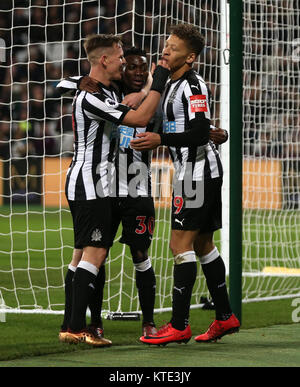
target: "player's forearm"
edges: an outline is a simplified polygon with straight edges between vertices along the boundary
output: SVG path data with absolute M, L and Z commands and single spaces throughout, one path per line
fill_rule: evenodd
M 124 118 L 123 123 L 126 125 L 136 127 L 146 127 L 149 122 L 155 113 L 160 100 L 160 94 L 156 91 L 151 90 L 148 95 L 142 103 L 137 110 L 130 110 Z
M 210 129 L 209 122 L 203 122 L 199 127 L 195 126 L 187 131 L 180 133 L 164 133 L 160 135 L 161 139 L 161 145 L 171 146 L 176 147 L 184 147 L 197 146 L 206 145 L 209 141 L 209 131 Z
M 152 74 L 149 72 L 147 79 L 147 81 L 145 85 L 142 89 L 141 92 L 145 95 L 143 96 L 147 96 L 148 95 L 151 88 L 152 83 L 153 79 Z

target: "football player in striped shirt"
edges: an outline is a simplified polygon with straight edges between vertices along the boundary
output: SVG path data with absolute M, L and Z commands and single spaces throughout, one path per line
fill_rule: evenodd
M 130 248 L 136 272 L 136 282 L 143 318 L 142 329 L 144 335 L 156 332 L 154 321 L 154 313 L 156 278 L 148 254 L 148 250 L 151 243 L 155 222 L 155 212 L 151 189 L 151 152 L 138 152 L 131 149 L 129 143 L 133 136 L 142 131 L 149 130 L 154 126 L 152 121 L 147 128 L 132 128 L 122 125 L 118 126 L 118 132 L 115 152 L 112 152 L 110 158 L 114 163 L 113 187 L 110 192 L 112 208 L 112 220 L 111 243 L 112 244 L 118 230 L 120 223 L 122 223 L 122 234 L 120 242 L 127 244 Z M 152 81 L 152 76 L 148 71 L 146 51 L 132 47 L 124 52 L 126 63 L 121 82 L 115 82 L 121 92 L 125 97 L 122 102 L 127 105 L 138 107 L 149 91 Z M 101 265 L 95 283 L 95 290 L 91 296 L 89 306 L 91 313 L 91 321 L 89 328 L 95 331 L 103 331 L 101 315 L 103 292 L 105 280 L 105 265 Z M 95 93 L 100 92 L 99 84 L 87 75 L 83 77 L 71 77 L 61 82 L 57 86 L 61 93 L 68 94 L 78 89 Z M 66 304 L 71 298 L 71 287 L 67 284 L 71 283 L 77 265 L 80 260 L 82 250 L 74 249 L 74 258 L 70 264 L 65 280 L 66 298 Z M 129 191 L 130 183 L 141 171 L 141 165 L 143 165 L 143 178 L 137 188 L 136 194 L 132 198 Z M 65 314 L 62 328 L 63 332 L 68 324 L 70 312 Z M 135 163 L 139 167 L 136 173 L 128 173 L 128 168 Z M 71 307 L 65 310 L 71 311 Z
M 211 122 L 210 91 L 202 78 L 193 68 L 193 64 L 204 47 L 204 40 L 197 27 L 185 24 L 181 24 L 173 27 L 163 50 L 163 59 L 170 65 L 171 75 L 160 102 L 163 118 L 163 134 L 151 133 L 138 134 L 139 139 L 131 140 L 131 146 L 137 150 L 153 149 L 160 145 L 168 146 L 173 160 L 176 174 L 176 181 L 173 188 L 172 215 L 172 231 L 170 245 L 174 258 L 174 283 L 171 321 L 159 330 L 156 335 L 141 337 L 142 342 L 150 344 L 166 344 L 172 342 L 188 342 L 192 335 L 189 323 L 189 313 L 191 296 L 197 273 L 197 256 L 199 258 L 216 311 L 216 319 L 210 326 L 207 332 L 194 338 L 198 342 L 206 342 L 219 339 L 224 335 L 239 330 L 240 323 L 231 310 L 226 285 L 225 266 L 213 239 L 214 232 L 221 227 L 221 192 L 223 171 L 219 154 L 214 144 L 208 140 Z
M 118 185 L 112 199 L 113 217 L 113 230 L 111 236 L 114 240 L 120 222 L 122 222 L 123 230 L 120 242 L 128 244 L 131 250 L 136 272 L 136 281 L 143 318 L 143 336 L 156 332 L 153 315 L 155 300 L 155 275 L 148 254 L 148 250 L 154 229 L 155 215 L 153 200 L 151 196 L 151 151 L 140 152 L 132 150 L 129 146 L 129 142 L 138 132 L 145 131 L 146 128 L 131 129 L 120 125 L 119 131 L 123 138 L 117 142 L 118 152 L 115 161 L 116 180 Z M 152 81 L 152 77 L 148 70 L 146 51 L 133 47 L 124 51 L 124 56 L 127 62 L 123 74 L 122 81 L 118 83 L 119 90 L 125 95 L 123 103 L 136 108 L 148 93 Z M 103 332 L 101 315 L 103 291 L 105 280 L 105 265 L 101 265 L 95 283 L 95 290 L 91 296 L 89 306 L 91 313 L 91 323 L 88 328 Z M 120 159 L 124 158 L 126 154 L 125 164 L 127 168 L 132 162 L 144 163 L 146 177 L 144 186 L 139 187 L 140 193 L 138 197 L 133 198 L 128 195 L 128 187 L 130 180 L 134 178 L 136 174 L 119 173 Z M 100 91 L 98 83 L 88 76 L 82 77 L 71 77 L 59 83 L 58 87 L 64 95 L 78 89 L 94 93 Z M 67 305 L 71 297 L 71 282 L 82 252 L 74 248 L 74 257 L 69 266 L 65 281 L 66 297 Z M 219 144 L 227 140 L 227 132 L 216 128 L 210 132 L 210 137 L 215 143 Z M 62 330 L 64 331 L 68 323 L 71 308 L 67 307 Z M 152 130 L 153 122 L 147 126 L 147 130 Z
M 154 126 L 152 121 L 146 128 L 133 128 L 123 125 L 118 126 L 117 143 L 117 148 L 113 155 L 114 173 L 112 181 L 111 193 L 112 213 L 112 243 L 116 235 L 120 223 L 122 223 L 122 233 L 120 242 L 129 245 L 136 273 L 136 282 L 143 319 L 143 335 L 156 333 L 154 318 L 155 291 L 156 281 L 154 271 L 148 253 L 154 231 L 155 217 L 155 212 L 151 189 L 151 158 L 152 152 L 147 151 L 141 152 L 131 149 L 129 145 L 131 139 L 139 133 L 149 130 Z M 136 105 L 146 95 L 142 93 L 132 100 L 132 95 L 139 94 L 141 90 L 148 88 L 147 84 L 149 76 L 146 51 L 132 47 L 124 52 L 126 64 L 121 82 L 118 82 L 118 87 L 124 96 L 123 103 Z M 80 89 L 97 92 L 97 85 L 88 76 L 80 82 Z M 129 188 L 138 176 L 142 177 L 133 186 L 135 193 Z M 136 172 L 132 169 L 134 165 L 138 166 Z
M 121 79 L 125 62 L 121 41 L 119 37 L 111 35 L 94 35 L 87 38 L 84 45 L 91 68 L 89 76 L 98 82 L 101 90 L 98 94 L 93 94 L 83 91 L 77 91 L 73 103 L 74 154 L 72 162 L 67 172 L 66 185 L 66 193 L 73 220 L 75 248 L 78 252 L 83 251 L 73 276 L 71 316 L 66 332 L 60 332 L 60 340 L 68 342 L 85 342 L 94 346 L 110 345 L 111 341 L 104 338 L 101 333 L 97 334 L 86 326 L 86 311 L 90 298 L 90 293 L 94 291 L 96 278 L 105 259 L 111 242 L 111 231 L 112 212 L 109 194 L 109 156 L 114 145 L 111 136 L 113 131 L 121 124 L 133 127 L 142 127 L 146 126 L 154 114 L 169 73 L 166 63 L 161 59 L 154 73 L 150 92 L 137 110 L 133 110 L 121 103 L 121 97 L 119 93 L 112 85 L 112 81 Z
M 152 121 L 147 127 L 140 127 L 132 128 L 124 125 L 120 125 L 117 145 L 118 149 L 115 155 L 114 165 L 115 175 L 115 193 L 111 192 L 112 210 L 112 242 L 115 237 L 121 222 L 122 224 L 122 233 L 120 242 L 129 246 L 132 257 L 136 275 L 136 282 L 143 319 L 142 327 L 143 335 L 155 334 L 154 314 L 156 281 L 155 274 L 148 253 L 154 231 L 155 219 L 155 212 L 151 189 L 151 151 L 140 152 L 129 148 L 130 140 L 140 133 L 153 127 Z M 145 51 L 133 47 L 123 52 L 127 63 L 124 70 L 122 81 L 119 86 L 125 96 L 134 93 L 139 93 L 145 86 L 149 77 L 147 59 Z M 133 184 L 134 193 L 130 187 L 138 176 L 138 182 Z M 138 167 L 130 170 L 134 166 Z

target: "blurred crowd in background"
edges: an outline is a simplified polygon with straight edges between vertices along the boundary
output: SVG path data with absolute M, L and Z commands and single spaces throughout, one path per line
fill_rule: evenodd
M 73 143 L 71 116 L 71 100 L 61 99 L 54 88 L 61 79 L 69 76 L 84 75 L 90 71 L 83 47 L 84 37 L 94 33 L 109 33 L 121 35 L 125 48 L 133 45 L 146 49 L 149 63 L 156 62 L 162 50 L 164 42 L 168 35 L 168 25 L 184 21 L 199 25 L 206 38 L 206 47 L 198 63 L 199 71 L 211 85 L 214 101 L 218 101 L 219 85 L 219 64 L 221 55 L 219 50 L 220 12 L 218 8 L 219 1 L 214 0 L 196 1 L 198 9 L 193 6 L 190 1 L 158 0 L 135 1 L 131 0 L 33 0 L 27 1 L 10 0 L 0 3 L 0 37 L 6 45 L 5 59 L 0 65 L 0 108 L 2 113 L 0 120 L 0 158 L 17 158 L 25 155 L 50 156 L 60 155 L 67 156 L 72 155 Z
M 244 138 L 244 154 L 265 157 L 299 157 L 300 153 L 300 125 L 300 96 L 299 92 L 300 80 L 300 32 L 299 28 L 300 18 L 300 8 L 294 0 L 280 0 L 276 2 L 264 1 L 246 1 L 247 5 L 244 12 Z
M 157 61 L 168 33 L 167 24 L 185 21 L 199 25 L 206 39 L 206 47 L 199 60 L 198 69 L 211 88 L 214 106 L 214 122 L 218 127 L 220 110 L 220 68 L 223 55 L 220 49 L 220 1 L 214 0 L 182 1 L 164 0 L 139 1 L 127 0 L 32 0 L 28 1 L 8 0 L 0 3 L 0 46 L 2 50 L 0 66 L 0 155 L 3 159 L 23 157 L 29 154 L 40 156 L 71 155 L 73 142 L 71 116 L 71 100 L 66 101 L 58 96 L 55 87 L 61 79 L 69 76 L 84 75 L 90 71 L 83 47 L 84 37 L 94 33 L 106 33 L 121 34 L 125 48 L 134 44 L 147 50 L 149 62 Z M 295 0 L 266 1 L 246 0 L 244 7 L 244 154 L 257 157 L 299 159 L 300 121 L 299 65 L 300 61 L 300 13 Z

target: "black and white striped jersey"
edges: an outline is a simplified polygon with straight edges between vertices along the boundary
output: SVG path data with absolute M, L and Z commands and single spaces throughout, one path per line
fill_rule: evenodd
M 110 181 L 111 177 L 109 160 L 114 158 L 113 154 L 115 147 L 117 128 L 130 108 L 120 103 L 121 97 L 116 89 L 112 87 L 107 87 L 100 83 L 101 88 L 101 92 L 92 94 L 84 91 L 77 91 L 73 101 L 72 117 L 74 134 L 74 154 L 72 162 L 67 172 L 66 185 L 66 195 L 69 200 L 92 200 L 101 197 L 105 197 L 110 195 Z M 72 80 L 68 79 L 59 83 L 57 87 L 71 90 L 77 87 L 77 81 L 75 80 L 72 87 Z
M 79 89 L 79 85 L 80 81 L 83 77 L 84 76 L 73 76 L 65 79 L 58 83 L 56 87 L 60 94 L 67 97 L 70 96 L 74 96 L 76 91 Z
M 194 70 L 189 70 L 179 79 L 175 81 L 169 80 L 162 96 L 160 106 L 163 116 L 163 133 L 182 133 L 192 127 L 199 125 L 199 131 L 204 120 L 210 121 L 211 117 L 211 94 L 206 84 L 201 76 Z M 186 171 L 187 165 L 191 165 L 193 181 L 200 181 L 204 179 L 211 179 L 223 176 L 223 171 L 219 153 L 212 141 L 209 141 L 206 145 L 187 147 L 169 147 L 171 157 L 173 161 L 177 179 L 183 181 Z
M 118 130 L 118 134 L 117 149 L 115 153 L 114 166 L 114 177 L 112 181 L 112 196 L 118 196 L 122 197 L 127 196 L 133 196 L 131 197 L 142 196 L 147 197 L 152 195 L 151 188 L 151 167 L 152 151 L 136 151 L 130 147 L 130 141 L 139 133 L 152 130 L 152 123 L 150 123 L 147 128 L 133 128 L 123 125 L 119 125 Z
M 152 151 L 145 151 L 141 152 L 134 150 L 130 147 L 130 141 L 139 133 L 152 130 L 153 124 L 151 121 L 147 128 L 132 128 L 121 124 L 113 129 L 110 136 L 111 144 L 108 159 L 109 172 L 108 175 L 109 193 L 111 197 L 138 196 L 151 196 L 151 165 Z M 57 87 L 62 95 L 72 95 L 78 88 L 82 76 L 70 77 L 58 84 Z M 123 98 L 122 85 L 118 83 L 118 98 Z

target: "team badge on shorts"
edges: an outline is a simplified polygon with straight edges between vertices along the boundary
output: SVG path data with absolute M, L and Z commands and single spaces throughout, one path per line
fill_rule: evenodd
M 102 234 L 100 230 L 99 229 L 95 229 L 92 234 L 91 237 L 91 241 L 97 242 L 101 241 L 102 237 Z

